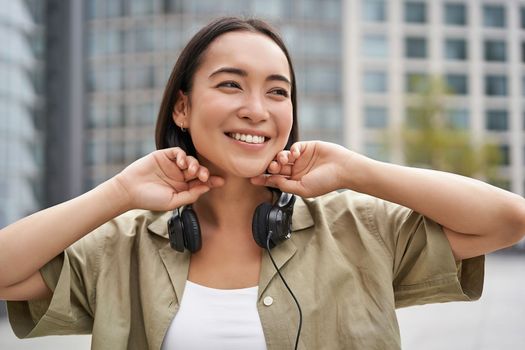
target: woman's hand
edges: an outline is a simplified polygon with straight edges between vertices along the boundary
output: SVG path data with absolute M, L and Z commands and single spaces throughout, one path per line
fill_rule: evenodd
M 278 153 L 267 169 L 270 175 L 266 174 L 255 177 L 251 179 L 252 184 L 276 187 L 285 192 L 297 194 L 304 197 L 315 197 L 342 188 L 346 188 L 346 180 L 348 169 L 345 165 L 349 162 L 353 153 L 342 146 L 330 143 L 318 141 L 300 142 L 294 144 L 289 151 L 282 151 Z
M 221 186 L 225 183 L 222 178 L 215 176 L 210 176 L 208 169 L 200 165 L 196 158 L 189 156 L 180 148 L 170 148 L 155 151 L 132 163 L 114 178 L 128 197 L 129 207 L 159 211 L 171 210 L 178 207 L 195 202 L 200 196 L 215 187 Z

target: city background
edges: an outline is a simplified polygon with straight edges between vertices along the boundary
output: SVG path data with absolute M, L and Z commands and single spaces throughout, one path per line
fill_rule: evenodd
M 0 0 L 0 197 L 0 228 L 30 213 L 77 196 L 118 173 L 125 165 L 154 150 L 154 123 L 165 83 L 183 45 L 200 27 L 220 15 L 257 16 L 268 20 L 279 29 L 291 53 L 297 76 L 300 134 L 302 140 L 317 139 L 335 142 L 376 159 L 402 164 L 436 168 L 479 178 L 523 196 L 525 191 L 525 0 L 164 0 Z M 523 243 L 488 258 L 485 295 L 479 303 L 440 305 L 399 311 L 403 342 L 406 349 L 520 349 L 525 348 L 524 333 L 514 326 L 525 323 L 525 281 L 525 248 Z M 6 320 L 0 316 L 0 348 L 26 349 L 33 343 L 11 340 Z M 90 346 L 88 337 L 77 337 L 71 344 Z M 5 315 L 4 305 L 0 305 L 0 315 Z M 69 340 L 59 340 L 66 349 Z

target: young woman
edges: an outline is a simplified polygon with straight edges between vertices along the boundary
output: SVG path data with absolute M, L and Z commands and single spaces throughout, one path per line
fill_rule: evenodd
M 0 298 L 7 300 L 10 320 L 17 337 L 30 337 L 51 334 L 92 333 L 93 349 L 281 349 L 294 348 L 300 317 L 294 302 L 272 264 L 262 238 L 256 243 L 252 231 L 285 196 L 279 191 L 294 194 L 292 237 L 276 243 L 270 254 L 302 307 L 302 331 L 297 346 L 302 349 L 397 349 L 401 345 L 394 307 L 435 302 L 478 299 L 482 290 L 483 254 L 511 245 L 523 237 L 525 230 L 525 202 L 521 197 L 478 181 L 442 172 L 404 167 L 375 161 L 334 144 L 316 141 L 297 143 L 296 92 L 294 72 L 287 50 L 278 35 L 262 21 L 224 18 L 211 23 L 196 34 L 183 51 L 172 72 L 159 113 L 156 137 L 158 150 L 134 162 L 115 177 L 79 197 L 20 220 L 0 231 Z M 182 253 L 171 248 L 167 222 L 174 216 L 173 230 L 181 229 L 180 217 L 191 234 Z

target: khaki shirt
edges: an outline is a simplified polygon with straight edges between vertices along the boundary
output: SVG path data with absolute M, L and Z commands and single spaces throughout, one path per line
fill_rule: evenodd
M 394 308 L 418 304 L 478 299 L 482 292 L 484 256 L 455 263 L 448 241 L 438 224 L 404 207 L 350 191 L 330 193 L 313 199 L 297 199 L 294 210 L 292 238 L 272 249 L 273 256 L 300 303 L 304 315 L 299 349 L 400 349 L 400 336 Z M 51 300 L 26 302 L 8 302 L 9 319 L 17 337 L 33 337 L 54 334 L 77 334 L 92 333 L 92 349 L 160 349 L 167 329 L 179 307 L 187 277 L 190 256 L 188 252 L 180 253 L 171 249 L 167 237 L 167 221 L 172 214 L 133 210 L 103 225 L 73 245 L 40 270 L 45 281 L 54 292 Z M 266 251 L 262 259 L 257 306 L 268 349 L 293 349 L 298 325 L 298 312 L 295 304 L 279 278 Z M 265 297 L 272 297 L 274 302 L 267 306 L 264 302 Z

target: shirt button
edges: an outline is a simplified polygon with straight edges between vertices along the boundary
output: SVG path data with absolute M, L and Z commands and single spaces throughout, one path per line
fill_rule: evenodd
M 265 306 L 269 306 L 273 304 L 273 298 L 270 296 L 266 296 L 263 301 L 263 303 Z

